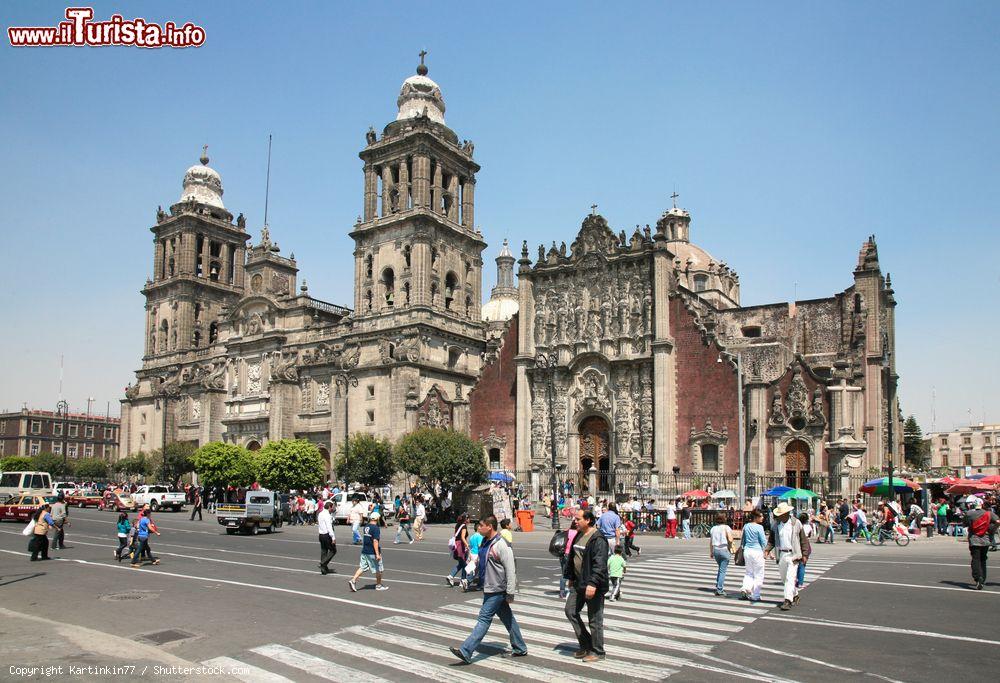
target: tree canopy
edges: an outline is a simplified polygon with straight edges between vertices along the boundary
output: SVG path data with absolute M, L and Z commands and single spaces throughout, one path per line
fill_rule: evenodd
M 256 480 L 255 460 L 245 448 L 237 445 L 220 442 L 211 442 L 198 449 L 192 457 L 194 468 L 204 486 L 248 486 Z
M 0 472 L 6 472 L 29 471 L 33 470 L 33 458 L 24 456 L 10 456 L 0 459 Z
M 107 462 L 99 458 L 86 458 L 78 461 L 75 468 L 75 474 L 78 478 L 86 480 L 91 479 L 101 479 L 107 477 L 109 468 Z
M 115 465 L 116 471 L 129 476 L 147 476 L 153 473 L 153 467 L 148 454 L 140 451 L 130 456 L 120 459 Z
M 31 469 L 43 472 L 48 472 L 52 478 L 56 478 L 69 476 L 74 472 L 73 463 L 65 461 L 63 457 L 50 453 L 43 452 L 32 457 L 32 462 Z
M 279 491 L 308 488 L 320 484 L 325 477 L 325 462 L 317 446 L 308 440 L 272 440 L 255 453 L 254 457 L 259 483 L 270 490 Z
M 178 441 L 169 443 L 158 452 L 159 459 L 157 475 L 165 482 L 178 482 L 183 475 L 193 471 L 194 467 L 192 457 L 197 448 L 196 443 L 189 441 Z
M 347 458 L 342 445 L 335 462 L 335 468 L 339 478 L 349 483 L 356 482 L 369 486 L 383 486 L 391 480 L 396 471 L 392 446 L 388 440 L 377 438 L 369 434 L 359 433 L 349 439 Z
M 914 416 L 910 415 L 906 420 L 903 427 L 904 461 L 911 463 L 916 469 L 922 469 L 926 467 L 929 461 L 929 448 L 923 437 L 921 429 Z
M 487 477 L 487 470 L 484 459 L 482 445 L 478 442 L 459 432 L 448 430 L 422 428 L 403 436 L 395 448 L 397 467 L 406 473 L 419 476 L 433 491 L 438 484 L 444 490 L 455 492 L 463 491 L 485 482 Z

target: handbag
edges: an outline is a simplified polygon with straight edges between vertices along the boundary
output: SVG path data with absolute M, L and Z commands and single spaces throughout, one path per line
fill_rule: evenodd
M 565 551 L 568 532 L 564 530 L 560 530 L 555 532 L 550 541 L 548 550 L 550 554 L 557 558 L 562 557 Z
M 734 555 L 734 564 L 738 566 L 745 566 L 745 559 L 743 545 L 743 537 L 741 535 L 740 546 L 736 551 Z M 745 536 L 745 530 L 743 534 Z
M 21 535 L 26 536 L 24 537 L 32 536 L 34 532 L 35 520 L 29 520 L 27 524 L 21 532 Z

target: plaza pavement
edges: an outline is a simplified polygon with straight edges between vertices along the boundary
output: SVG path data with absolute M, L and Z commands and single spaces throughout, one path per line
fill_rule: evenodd
M 0 678 L 13 679 L 9 666 L 81 665 L 204 666 L 241 674 L 213 677 L 220 680 L 294 681 L 484 681 L 778 680 L 809 681 L 858 680 L 922 681 L 946 676 L 983 674 L 982 664 L 997 657 L 1000 568 L 990 555 L 992 578 L 984 591 L 970 591 L 966 545 L 949 538 L 919 539 L 907 546 L 816 545 L 801 604 L 788 613 L 776 610 L 781 594 L 771 562 L 761 604 L 753 605 L 737 600 L 742 568 L 730 568 L 725 599 L 713 595 L 715 566 L 708 556 L 707 542 L 639 537 L 643 557 L 632 559 L 623 587 L 624 600 L 606 607 L 607 661 L 586 666 L 571 658 L 576 644 L 556 593 L 558 564 L 546 551 L 551 529 L 514 535 L 521 590 L 513 606 L 531 652 L 525 660 L 505 657 L 506 633 L 496 621 L 473 665 L 462 666 L 446 649 L 466 638 L 474 623 L 481 595 L 447 587 L 443 578 L 453 565 L 446 546 L 451 527 L 432 527 L 423 543 L 392 545 L 394 527 L 383 531 L 387 592 L 376 593 L 363 577 L 359 593 L 350 593 L 345 582 L 358 560 L 358 548 L 349 543 L 350 528 L 338 527 L 337 573 L 324 577 L 317 572 L 318 548 L 315 527 L 283 527 L 278 533 L 254 537 L 227 536 L 211 515 L 191 523 L 185 513 L 159 513 L 155 517 L 163 535 L 151 541 L 162 565 L 134 570 L 113 561 L 115 514 L 73 509 L 67 551 L 52 551 L 55 561 L 28 563 L 20 524 L 0 523 L 0 661 L 5 662 Z M 206 680 L 212 677 L 195 672 L 168 680 Z M 100 679 L 83 673 L 76 680 Z

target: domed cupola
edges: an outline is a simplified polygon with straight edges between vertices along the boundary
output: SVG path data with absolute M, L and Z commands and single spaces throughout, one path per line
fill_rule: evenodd
M 398 108 L 397 121 L 426 115 L 430 120 L 444 125 L 445 105 L 439 85 L 427 76 L 428 68 L 424 63 L 425 51 L 420 53 L 421 62 L 417 69 L 417 74 L 408 78 L 403 82 L 397 102 Z
M 221 177 L 218 172 L 208 166 L 209 160 L 206 145 L 200 158 L 200 165 L 196 165 L 189 168 L 184 175 L 182 192 L 179 202 L 195 201 L 219 209 L 226 210 L 222 201 L 223 189 Z

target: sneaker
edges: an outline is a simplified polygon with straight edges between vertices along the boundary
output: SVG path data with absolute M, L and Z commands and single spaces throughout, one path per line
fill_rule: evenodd
M 514 658 L 525 657 L 528 655 L 528 652 L 526 651 L 521 652 L 517 651 L 512 651 L 509 655 L 509 656 Z
M 746 601 L 750 600 L 750 597 L 747 591 L 741 591 L 739 600 L 743 600 Z
M 577 659 L 582 659 L 589 655 L 591 651 L 584 649 L 580 649 L 575 651 L 573 656 Z
M 414 542 L 414 540 L 410 540 L 409 543 L 409 544 L 413 544 Z
M 604 661 L 607 655 L 603 654 L 600 654 L 590 653 L 581 659 L 584 662 L 591 663 L 595 662 Z
M 641 557 L 641 549 L 637 549 L 637 556 Z
M 790 610 L 792 605 L 791 601 L 787 600 L 784 600 L 779 609 L 783 611 L 788 611 Z
M 984 583 L 981 581 L 980 581 L 976 583 L 975 589 L 978 590 L 982 590 L 984 587 Z
M 792 600 L 792 604 L 795 605 L 799 604 L 800 600 L 800 595 L 796 594 Z
M 469 589 L 469 583 L 467 579 L 461 579 L 460 582 L 461 588 L 462 586 L 463 591 L 467 592 Z
M 348 581 L 348 583 L 349 587 L 352 592 L 357 592 L 357 589 L 355 581 L 353 579 Z
M 156 559 L 152 561 L 152 565 L 159 565 L 160 563 L 161 562 L 157 559 Z
M 389 590 L 389 587 L 382 584 L 376 584 L 375 589 L 377 591 L 384 591 Z
M 472 664 L 471 659 L 464 654 L 459 648 L 455 647 L 450 647 L 449 650 L 460 660 L 465 664 Z
M 446 575 L 446 580 L 449 586 L 454 587 L 455 585 L 453 577 L 450 575 Z
M 401 542 L 398 539 L 393 541 L 393 544 L 398 544 Z

